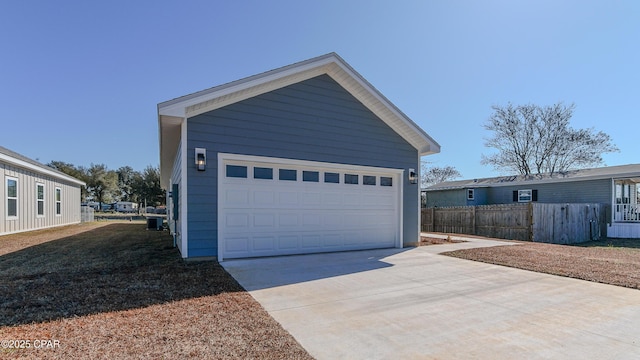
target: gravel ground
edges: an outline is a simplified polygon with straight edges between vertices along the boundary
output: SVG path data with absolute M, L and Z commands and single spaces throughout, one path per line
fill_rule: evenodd
M 128 223 L 101 222 L 0 237 L 0 323 L 0 358 L 55 359 L 206 359 L 210 358 L 249 359 L 277 358 L 310 359 L 307 353 L 217 262 L 184 262 L 174 247 L 168 232 L 146 231 L 144 223 Z
M 640 240 L 618 240 L 611 239 L 603 241 L 584 243 L 576 246 L 526 242 L 517 242 L 518 246 L 501 246 L 460 250 L 443 253 L 448 256 L 506 266 L 539 272 L 638 289 L 640 288 Z

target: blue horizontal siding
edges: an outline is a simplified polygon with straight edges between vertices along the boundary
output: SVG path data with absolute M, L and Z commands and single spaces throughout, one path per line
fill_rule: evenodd
M 573 181 L 568 181 L 552 183 L 538 184 L 522 184 L 515 186 L 510 186 L 494 187 L 489 189 L 489 204 L 496 204 L 513 203 L 513 191 L 530 189 L 538 191 L 538 202 L 543 203 L 610 203 L 612 194 L 611 191 L 611 179 L 599 179 L 601 180 Z
M 346 164 L 404 169 L 419 167 L 418 151 L 337 83 L 327 75 L 323 75 L 208 112 L 188 119 L 187 128 L 188 164 L 194 164 L 194 147 L 207 148 L 207 171 L 197 172 L 193 166 L 188 166 L 189 236 L 189 256 L 217 256 L 217 156 L 219 152 Z M 404 206 L 405 222 L 404 226 L 405 242 L 415 242 L 418 238 L 418 194 L 416 185 L 411 185 L 405 180 Z

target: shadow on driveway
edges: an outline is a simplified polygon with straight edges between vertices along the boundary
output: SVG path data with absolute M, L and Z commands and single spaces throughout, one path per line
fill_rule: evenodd
M 410 250 L 410 247 L 401 249 L 396 248 L 353 251 L 272 257 L 266 258 L 228 260 L 222 261 L 222 266 L 248 291 L 302 283 L 316 280 L 369 271 L 394 266 L 383 260 L 384 258 Z M 301 266 L 305 271 L 300 271 Z

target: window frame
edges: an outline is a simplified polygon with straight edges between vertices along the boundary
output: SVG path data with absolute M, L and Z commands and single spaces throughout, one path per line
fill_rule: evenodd
M 344 184 L 355 185 L 361 184 L 360 183 L 360 174 L 358 174 L 344 173 L 343 180 L 344 178 Z
M 521 189 L 523 190 L 518 190 L 518 202 L 521 203 L 525 203 L 532 202 L 533 200 L 533 190 L 531 189 Z M 528 192 L 528 195 L 525 194 Z M 527 198 L 528 196 L 528 200 Z
M 7 176 L 5 178 L 5 200 L 6 220 L 15 220 L 19 218 L 19 200 L 18 202 L 19 196 L 19 179 L 15 177 Z M 9 197 L 9 182 L 14 180 L 15 184 L 15 196 Z M 9 215 L 9 204 L 10 200 L 15 201 L 15 215 Z
M 244 165 L 228 164 L 226 164 L 225 169 L 225 178 L 247 179 L 249 173 L 248 166 Z
M 56 187 L 54 192 L 55 208 L 55 212 L 56 216 L 62 216 L 62 190 L 60 187 Z
M 362 185 L 371 186 L 377 186 L 377 176 L 373 175 L 362 175 Z
M 469 188 L 471 189 L 467 189 L 467 201 L 468 199 L 470 201 L 475 200 L 475 189 Z
M 298 180 L 298 170 L 296 169 L 280 168 L 278 170 L 278 180 L 281 181 L 292 181 L 294 182 Z M 290 176 L 293 175 L 292 177 Z
M 38 183 L 37 181 L 36 186 L 36 217 L 40 218 L 45 217 L 46 212 L 45 208 L 46 202 L 45 203 L 46 195 L 46 188 L 44 183 Z M 39 189 L 42 188 L 42 194 L 41 192 L 42 197 L 40 197 L 40 193 Z M 42 204 L 42 213 L 40 213 L 40 204 Z
M 319 171 L 309 170 L 303 170 L 302 173 L 302 181 L 305 182 L 313 182 L 318 183 L 320 179 L 320 173 Z
M 326 171 L 324 174 L 323 179 L 324 177 L 324 183 L 340 184 L 340 173 L 336 172 Z
M 254 166 L 253 169 L 253 179 L 258 180 L 274 180 L 274 168 L 272 167 L 258 166 Z

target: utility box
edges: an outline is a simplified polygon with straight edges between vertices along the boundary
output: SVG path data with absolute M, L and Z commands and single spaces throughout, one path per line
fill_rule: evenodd
M 147 230 L 155 230 L 159 231 L 163 229 L 163 218 L 161 217 L 147 217 Z

